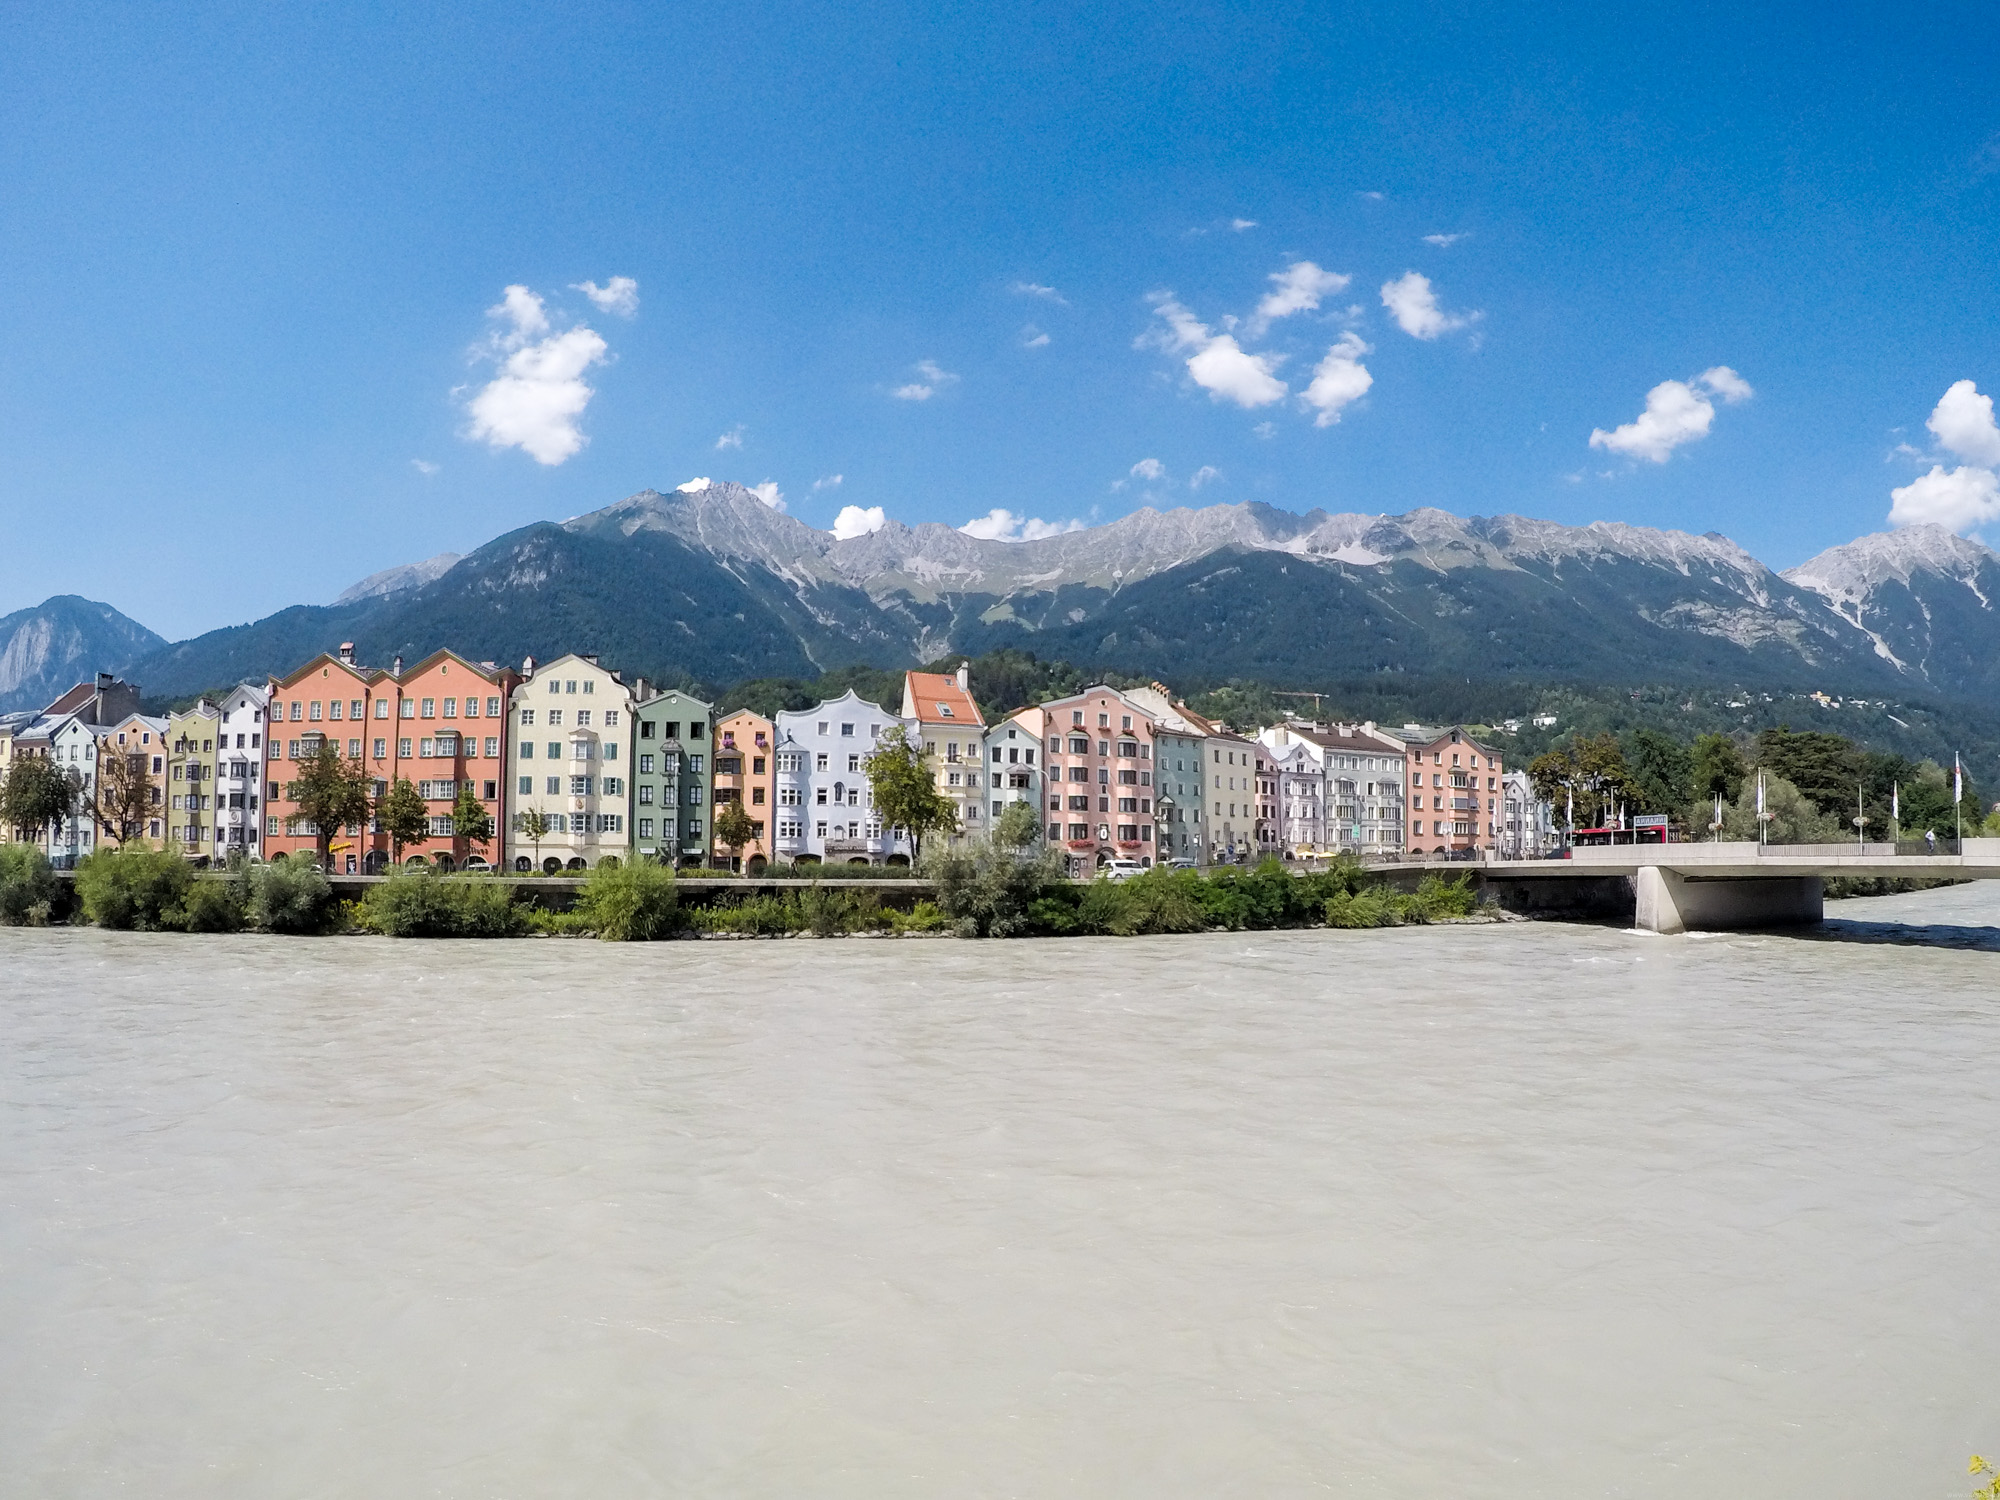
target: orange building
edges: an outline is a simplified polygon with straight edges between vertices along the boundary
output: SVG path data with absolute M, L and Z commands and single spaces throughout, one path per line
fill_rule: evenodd
M 719 720 L 715 725 L 713 746 L 714 766 L 710 832 L 714 835 L 715 823 L 729 802 L 740 802 L 754 823 L 754 838 L 733 854 L 717 835 L 712 838 L 713 863 L 739 869 L 761 868 L 770 861 L 772 843 L 770 831 L 775 780 L 774 722 L 747 710 L 740 710 Z
M 163 846 L 167 835 L 165 816 L 167 807 L 166 786 L 167 720 L 134 713 L 110 726 L 100 743 L 99 762 L 112 753 L 124 754 L 130 763 L 148 782 L 150 809 L 135 831 L 133 837 Z M 115 845 L 117 830 L 108 824 L 101 824 L 105 833 L 104 843 Z
M 419 857 L 440 868 L 458 868 L 474 857 L 496 863 L 505 826 L 504 773 L 508 698 L 518 677 L 511 669 L 473 662 L 445 649 L 406 670 L 400 657 L 389 670 L 359 666 L 349 642 L 335 655 L 322 654 L 287 676 L 271 680 L 266 760 L 265 855 L 316 851 L 315 832 L 284 794 L 299 760 L 310 757 L 324 740 L 331 740 L 344 756 L 362 763 L 372 782 L 371 795 L 379 799 L 398 778 L 411 780 L 430 807 L 427 836 L 402 848 L 404 861 Z M 392 855 L 389 839 L 373 819 L 344 828 L 333 840 L 333 868 L 351 873 L 385 869 Z M 469 782 L 494 823 L 493 837 L 483 846 L 458 835 L 452 813 L 460 784 Z
M 1474 741 L 1460 729 L 1404 732 L 1408 748 L 1408 847 L 1411 852 L 1445 854 L 1493 847 L 1504 794 L 1502 759 L 1488 747 Z

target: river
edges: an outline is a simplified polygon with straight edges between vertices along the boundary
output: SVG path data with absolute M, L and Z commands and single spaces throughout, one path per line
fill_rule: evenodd
M 1966 1454 L 2000 1444 L 2000 885 L 1837 904 L 1826 935 L 1665 938 L 1558 924 L 1043 942 L 437 943 L 0 931 L 0 1490 L 10 1497 L 1283 1496 L 1964 1496 Z

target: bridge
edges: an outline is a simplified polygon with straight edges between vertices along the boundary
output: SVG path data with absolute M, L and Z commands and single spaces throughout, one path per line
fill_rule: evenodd
M 1573 848 L 1568 858 L 1396 865 L 1386 870 L 1420 870 L 1450 876 L 1474 870 L 1482 887 L 1510 909 L 1552 914 L 1565 910 L 1603 915 L 1630 903 L 1636 928 L 1663 934 L 1807 924 L 1823 921 L 1824 881 L 1832 877 L 1957 880 L 2000 879 L 2000 838 L 1966 838 L 1955 853 L 1898 854 L 1893 844 L 1765 845 L 1731 842 Z

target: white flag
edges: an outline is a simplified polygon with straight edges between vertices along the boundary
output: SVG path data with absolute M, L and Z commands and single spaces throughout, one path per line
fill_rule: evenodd
M 1963 800 L 1963 787 L 1962 768 L 1958 755 L 1954 756 L 1954 800 L 1955 804 Z
M 1764 774 L 1760 771 L 1757 786 L 1757 811 L 1761 819 L 1766 809 L 1766 791 Z
M 1899 819 L 1900 815 L 1899 800 L 1899 782 L 1892 784 L 1892 818 Z

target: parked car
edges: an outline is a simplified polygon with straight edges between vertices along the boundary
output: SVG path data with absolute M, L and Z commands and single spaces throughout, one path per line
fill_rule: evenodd
M 1138 860 L 1127 858 L 1114 858 L 1105 865 L 1101 872 L 1104 878 L 1114 881 L 1123 881 L 1143 873 L 1144 868 Z

